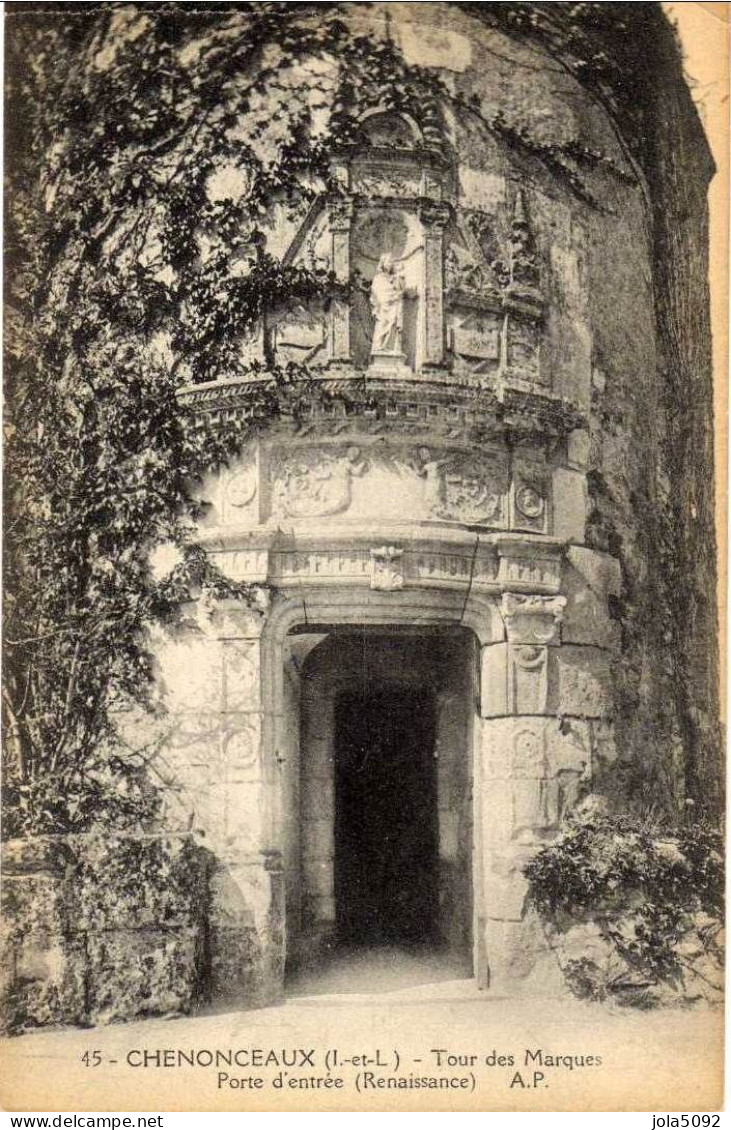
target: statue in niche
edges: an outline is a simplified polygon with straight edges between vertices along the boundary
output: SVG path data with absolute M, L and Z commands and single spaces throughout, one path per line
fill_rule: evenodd
M 403 304 L 406 291 L 406 286 L 400 263 L 395 262 L 390 253 L 385 253 L 381 256 L 371 284 L 370 299 L 371 308 L 374 318 L 374 326 L 371 350 L 373 354 L 401 354 L 403 334 Z

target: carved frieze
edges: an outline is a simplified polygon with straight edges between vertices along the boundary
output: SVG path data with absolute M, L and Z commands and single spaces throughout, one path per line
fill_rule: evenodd
M 362 475 L 367 465 L 358 446 L 351 445 L 341 453 L 334 454 L 324 449 L 304 449 L 297 454 L 274 457 L 271 473 L 272 514 L 295 518 L 319 517 L 335 514 L 346 510 L 350 504 L 352 477 Z
M 280 552 L 273 554 L 273 572 L 275 580 L 281 581 L 309 579 L 361 581 L 370 574 L 370 556 L 368 550 L 300 550 L 294 551 Z
M 369 164 L 353 168 L 353 191 L 371 200 L 378 198 L 416 198 L 420 195 L 421 179 L 420 170 L 388 165 Z

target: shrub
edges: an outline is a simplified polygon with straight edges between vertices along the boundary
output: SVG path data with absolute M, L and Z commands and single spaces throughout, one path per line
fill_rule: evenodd
M 721 833 L 707 826 L 659 827 L 632 815 L 611 815 L 587 805 L 573 816 L 562 833 L 526 864 L 530 899 L 543 919 L 571 991 L 579 997 L 614 1000 L 641 1007 L 700 998 L 716 1000 L 721 993 L 723 973 L 723 850 Z

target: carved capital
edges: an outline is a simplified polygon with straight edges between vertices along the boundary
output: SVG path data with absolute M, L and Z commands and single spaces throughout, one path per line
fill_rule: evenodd
M 540 645 L 551 645 L 560 643 L 560 626 L 567 601 L 564 596 L 554 596 L 520 595 L 512 593 L 504 593 L 502 599 L 501 614 L 505 623 L 508 639 L 511 644 Z

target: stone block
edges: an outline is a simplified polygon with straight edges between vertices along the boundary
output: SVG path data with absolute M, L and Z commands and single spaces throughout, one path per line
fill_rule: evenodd
M 530 910 L 521 921 L 487 919 L 485 926 L 485 937 L 484 942 L 488 968 L 490 989 L 512 995 L 524 995 L 563 998 L 570 996 L 557 959 L 548 941 L 543 928 L 535 912 Z
M 276 878 L 266 869 L 263 860 L 250 863 L 234 863 L 220 866 L 210 879 L 210 922 L 222 927 L 244 928 L 261 931 L 265 928 L 271 916 L 276 894 Z
M 332 859 L 308 860 L 303 877 L 306 897 L 309 901 L 313 897 L 332 897 L 334 882 L 333 865 Z
M 508 644 L 498 643 L 485 646 L 481 649 L 480 692 L 480 711 L 483 718 L 500 717 L 508 715 Z
M 612 691 L 611 658 L 606 651 L 590 646 L 579 647 L 565 644 L 560 647 L 548 649 L 548 689 L 547 706 L 549 714 L 568 715 L 586 718 L 600 718 L 609 715 L 612 709 Z
M 216 788 L 213 798 L 213 805 L 225 808 L 225 833 L 227 853 L 249 856 L 260 852 L 266 847 L 265 834 L 266 797 L 263 785 L 259 782 L 230 782 L 225 786 Z
M 89 1020 L 97 1024 L 133 1019 L 140 1016 L 184 1013 L 189 1011 L 197 995 L 199 971 L 198 958 L 200 942 L 198 929 L 192 926 L 168 931 L 158 929 L 138 930 L 114 930 L 91 936 L 88 941 L 89 965 Z
M 553 473 L 553 535 L 564 540 L 581 544 L 585 539 L 586 522 L 588 510 L 588 495 L 585 477 L 583 471 L 561 468 L 556 468 Z
M 223 645 L 224 703 L 223 708 L 227 711 L 249 711 L 258 709 L 261 702 L 261 674 L 260 645 L 258 641 L 240 640 L 224 640 Z
M 440 809 L 438 814 L 439 836 L 439 854 L 441 860 L 454 860 L 458 857 L 459 841 L 459 814 L 451 809 Z
M 584 471 L 588 469 L 591 450 L 591 439 L 588 431 L 581 429 L 576 429 L 569 434 L 567 442 L 567 460 L 569 467 L 575 470 Z
M 480 775 L 483 791 L 487 788 L 487 783 L 494 779 L 508 779 L 511 771 L 511 746 L 515 722 L 513 718 L 504 717 L 493 719 L 483 719 L 481 726 L 481 758 Z
M 174 714 L 184 714 L 194 712 L 214 712 L 223 709 L 223 672 L 222 649 L 220 642 L 191 634 L 170 639 L 156 648 L 162 696 L 167 709 Z
M 568 551 L 564 574 L 564 591 L 568 599 L 562 626 L 563 643 L 590 644 L 619 652 L 620 642 L 620 625 L 609 616 L 608 597 L 620 595 L 622 583 L 619 562 L 613 557 L 577 546 L 571 546 Z
M 88 1021 L 86 1002 L 86 973 L 87 961 L 83 937 L 57 934 L 29 933 L 21 938 L 7 939 L 3 949 L 3 963 L 0 972 L 0 1021 L 5 1031 L 12 1033 L 35 1027 L 82 1024 Z
M 4 871 L 0 903 L 4 928 L 13 936 L 17 937 L 29 934 L 48 935 L 65 933 L 70 927 L 66 886 L 63 876 L 49 872 L 14 873 Z
M 525 905 L 527 894 L 527 881 L 519 868 L 511 866 L 509 874 L 496 874 L 494 869 L 488 873 L 485 894 L 485 910 L 488 918 L 509 921 L 520 921 L 525 911 Z
M 333 824 L 331 818 L 308 820 L 302 825 L 302 855 L 312 859 L 331 859 L 334 853 Z

